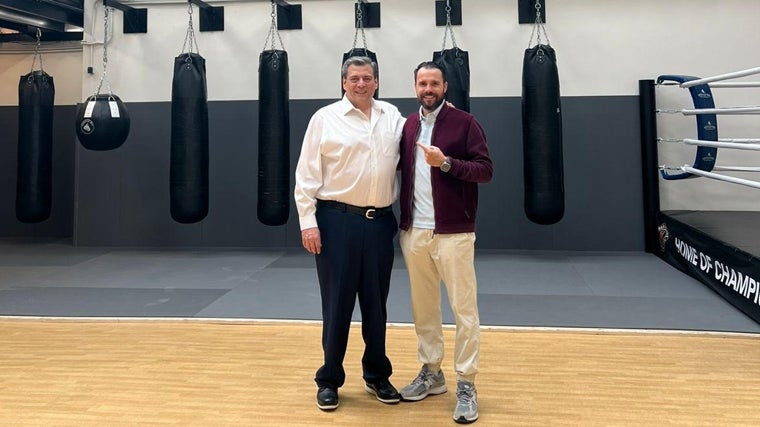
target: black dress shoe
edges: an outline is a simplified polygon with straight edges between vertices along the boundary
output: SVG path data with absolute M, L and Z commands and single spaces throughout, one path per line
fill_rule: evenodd
M 339 404 L 339 399 L 337 389 L 332 388 L 328 387 L 320 387 L 317 394 L 317 406 L 322 410 L 333 410 L 337 408 Z
M 373 384 L 371 383 L 365 383 L 365 389 L 369 394 L 374 394 L 379 401 L 389 404 L 394 404 L 400 401 L 401 397 L 395 387 L 387 380 L 383 380 Z

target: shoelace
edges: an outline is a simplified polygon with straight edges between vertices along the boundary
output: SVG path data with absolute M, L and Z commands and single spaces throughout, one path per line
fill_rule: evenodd
M 473 398 L 473 389 L 468 386 L 464 386 L 466 387 L 459 388 L 457 391 L 457 399 L 464 402 L 468 403 L 472 402 Z
M 415 385 L 419 385 L 424 383 L 430 374 L 428 371 L 426 371 L 422 370 L 418 375 L 413 381 L 414 386 Z

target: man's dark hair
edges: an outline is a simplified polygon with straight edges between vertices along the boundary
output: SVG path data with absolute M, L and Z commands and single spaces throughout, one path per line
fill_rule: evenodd
M 417 78 L 417 74 L 420 69 L 437 69 L 441 72 L 444 84 L 446 81 L 446 74 L 443 68 L 438 64 L 432 61 L 426 61 L 419 64 L 414 70 L 414 75 L 415 83 Z

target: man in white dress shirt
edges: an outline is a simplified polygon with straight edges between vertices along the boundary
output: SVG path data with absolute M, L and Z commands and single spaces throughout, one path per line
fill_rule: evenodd
M 318 387 L 317 406 L 323 410 L 333 410 L 339 406 L 338 390 L 345 382 L 344 361 L 353 309 L 358 295 L 362 319 L 362 334 L 365 346 L 362 362 L 365 390 L 383 403 L 399 403 L 400 395 L 389 381 L 393 369 L 385 351 L 387 313 L 386 306 L 394 257 L 393 239 L 399 226 L 391 207 L 399 195 L 396 174 L 399 157 L 399 145 L 404 119 L 397 108 L 391 104 L 373 99 L 378 86 L 377 64 L 366 57 L 351 57 L 344 62 L 341 72 L 345 95 L 341 100 L 321 108 L 312 116 L 305 134 L 295 176 L 295 198 L 304 248 L 315 256 L 322 303 L 324 364 L 317 370 L 315 378 Z

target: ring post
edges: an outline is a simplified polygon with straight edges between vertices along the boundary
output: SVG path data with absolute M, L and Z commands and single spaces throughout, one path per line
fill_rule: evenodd
M 642 166 L 645 248 L 646 252 L 656 254 L 659 246 L 658 240 L 657 217 L 660 209 L 659 198 L 658 162 L 657 145 L 655 86 L 654 80 L 639 80 L 639 102 Z

